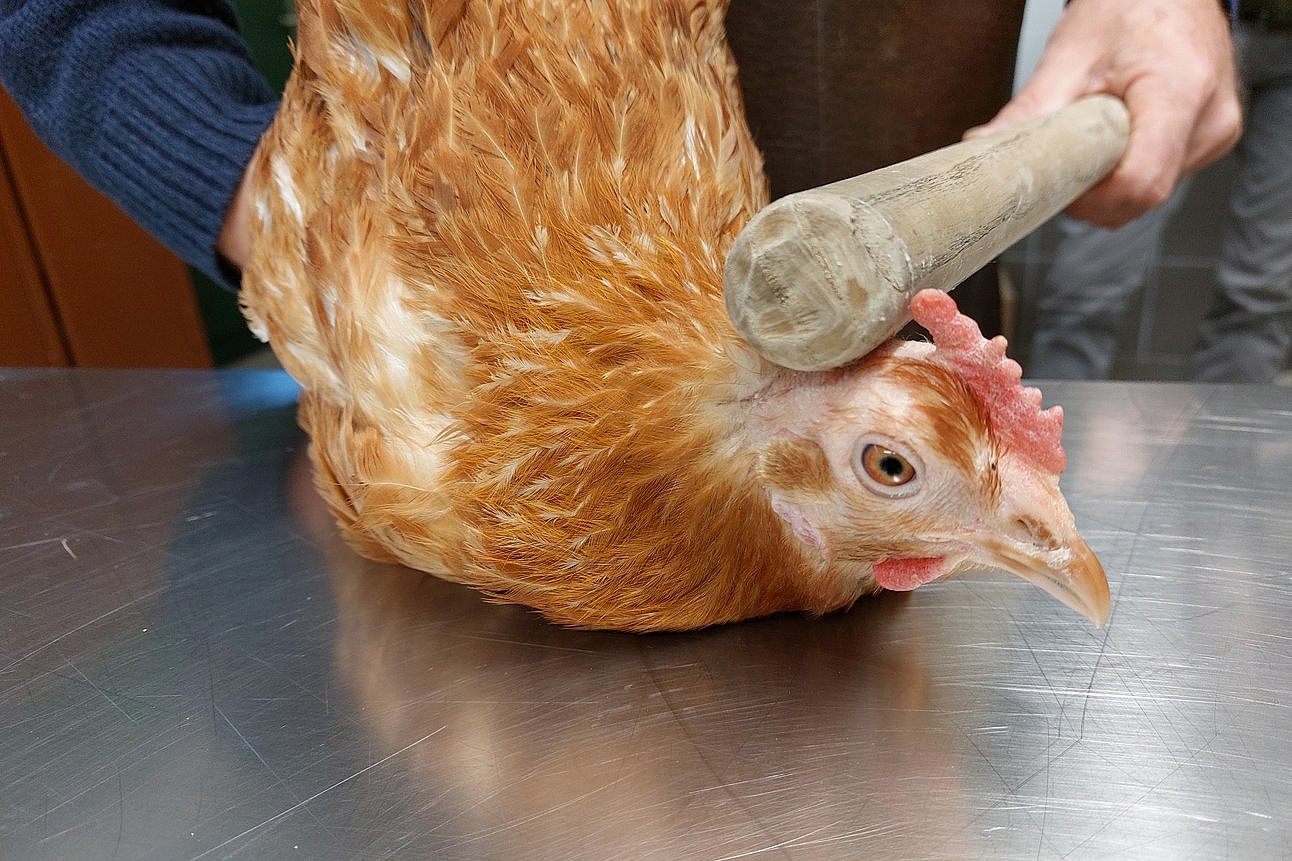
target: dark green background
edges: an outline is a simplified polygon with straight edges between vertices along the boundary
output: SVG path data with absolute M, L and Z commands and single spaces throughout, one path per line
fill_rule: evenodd
M 295 19 L 291 0 L 241 0 L 235 3 L 242 30 L 257 65 L 273 87 L 281 91 L 292 65 L 289 41 L 294 34 Z M 260 342 L 251 335 L 237 306 L 236 295 L 216 284 L 196 270 L 190 269 L 199 308 L 203 318 L 212 354 L 217 365 L 224 365 L 237 360 L 261 347 Z

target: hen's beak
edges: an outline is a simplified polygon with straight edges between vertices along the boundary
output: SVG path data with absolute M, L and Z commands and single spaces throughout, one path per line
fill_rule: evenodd
M 1002 495 L 998 518 L 977 543 L 975 561 L 1011 572 L 1036 585 L 1101 627 L 1106 623 L 1110 608 L 1109 587 L 1101 564 L 1077 531 L 1072 515 L 1059 489 L 1056 476 L 1042 475 L 1027 467 L 1014 467 L 1008 476 L 1002 476 Z
M 1074 532 L 1053 549 L 1044 549 L 1007 539 L 983 542 L 982 548 L 988 555 L 981 562 L 1013 573 L 1041 588 L 1100 627 L 1106 623 L 1110 607 L 1109 587 L 1101 564 L 1085 542 Z

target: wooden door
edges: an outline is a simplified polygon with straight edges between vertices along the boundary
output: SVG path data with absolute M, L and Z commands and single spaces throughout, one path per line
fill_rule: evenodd
M 125 367 L 208 367 L 212 362 L 187 267 L 52 154 L 36 137 L 9 96 L 0 89 L 0 365 L 49 365 Z

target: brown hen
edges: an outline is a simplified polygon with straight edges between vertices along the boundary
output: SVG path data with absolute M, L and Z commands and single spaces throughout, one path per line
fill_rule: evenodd
M 304 388 L 299 415 L 310 436 L 318 487 L 358 551 L 471 585 L 495 600 L 524 603 L 561 624 L 630 630 L 685 629 L 784 611 L 825 613 L 882 588 L 905 589 L 979 565 L 1021 573 L 1100 623 L 1108 612 L 1108 588 L 1059 491 L 1058 411 L 1039 412 L 1039 392 L 1021 389 L 1000 341 L 987 343 L 944 294 L 921 295 L 915 313 L 945 345 L 891 343 L 849 368 L 817 376 L 787 372 L 763 362 L 738 338 L 723 311 L 722 262 L 737 232 L 768 199 L 760 160 L 743 118 L 735 66 L 724 42 L 722 0 L 331 0 L 303 0 L 296 64 L 279 116 L 259 149 L 252 182 L 258 238 L 242 289 L 248 318 Z

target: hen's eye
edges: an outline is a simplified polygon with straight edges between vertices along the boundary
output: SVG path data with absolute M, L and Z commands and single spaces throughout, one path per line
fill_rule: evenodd
M 882 485 L 896 487 L 906 484 L 916 477 L 916 470 L 904 456 L 881 445 L 871 443 L 865 446 L 861 454 L 861 465 L 870 478 Z

